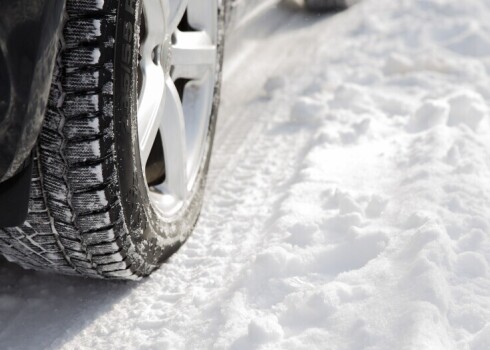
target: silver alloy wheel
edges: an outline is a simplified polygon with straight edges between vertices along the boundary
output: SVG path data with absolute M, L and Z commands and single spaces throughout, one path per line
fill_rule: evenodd
M 164 167 L 164 176 L 160 182 L 154 183 L 147 180 L 150 199 L 155 209 L 164 217 L 172 217 L 183 207 L 191 192 L 200 168 L 207 146 L 207 138 L 216 81 L 218 23 L 218 0 L 143 0 L 142 30 L 139 68 L 141 81 L 139 91 L 137 119 L 141 159 L 143 170 L 148 169 L 149 158 L 154 154 L 159 154 Z

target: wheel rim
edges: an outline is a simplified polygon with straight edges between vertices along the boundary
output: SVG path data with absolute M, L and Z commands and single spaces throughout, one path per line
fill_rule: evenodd
M 137 119 L 141 161 L 148 187 L 150 200 L 160 214 L 167 217 L 175 215 L 184 206 L 190 195 L 200 169 L 207 145 L 207 139 L 216 82 L 218 22 L 217 0 L 208 1 L 198 0 L 143 0 L 143 12 L 140 39 L 140 48 L 138 100 Z

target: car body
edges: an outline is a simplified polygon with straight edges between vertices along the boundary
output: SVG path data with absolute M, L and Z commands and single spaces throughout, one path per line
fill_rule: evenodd
M 57 36 L 63 13 L 63 0 L 19 0 L 14 2 L 7 0 L 0 0 L 1 13 L 0 17 L 0 184 L 0 210 L 3 214 L 0 218 L 0 227 L 20 224 L 26 217 L 30 178 L 30 165 L 29 156 L 39 134 L 48 97 L 56 52 Z

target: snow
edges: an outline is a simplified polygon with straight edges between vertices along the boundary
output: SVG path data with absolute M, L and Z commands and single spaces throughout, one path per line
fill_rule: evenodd
M 104 5 L 105 0 L 96 0 L 96 4 L 99 9 L 102 9 Z
M 92 63 L 94 64 L 98 63 L 101 55 L 101 52 L 99 48 L 94 48 L 96 49 L 93 49 L 91 54 L 92 60 L 91 64 Z
M 489 28 L 490 0 L 366 0 L 347 11 L 330 16 L 307 15 L 288 3 L 266 10 L 231 37 L 225 73 L 223 99 L 214 157 L 202 216 L 190 241 L 166 264 L 147 280 L 134 284 L 82 280 L 25 271 L 4 261 L 0 265 L 0 344 L 2 349 L 204 349 L 460 349 L 477 350 L 490 349 L 490 219 L 490 119 L 489 115 L 490 81 Z

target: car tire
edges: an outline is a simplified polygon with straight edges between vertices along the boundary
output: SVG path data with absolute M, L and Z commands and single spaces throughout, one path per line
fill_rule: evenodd
M 347 1 L 345 0 L 305 0 L 305 5 L 308 10 L 313 11 L 332 11 L 341 10 L 347 8 Z
M 155 188 L 147 181 L 148 165 L 143 169 L 141 138 L 139 130 L 141 89 L 141 34 L 145 25 L 145 0 L 118 1 L 114 0 L 67 0 L 65 22 L 44 124 L 34 155 L 34 167 L 28 218 L 22 226 L 0 230 L 0 252 L 9 260 L 27 268 L 88 277 L 116 279 L 136 279 L 148 275 L 158 267 L 185 242 L 193 230 L 201 209 L 206 176 L 208 170 L 218 108 L 222 64 L 225 9 L 220 0 L 215 0 L 216 29 L 213 44 L 207 50 L 208 64 L 212 64 L 212 91 L 207 90 L 210 99 L 198 158 L 192 186 L 186 182 L 185 195 L 174 201 L 178 203 L 168 212 L 158 206 L 171 196 Z M 164 148 L 163 164 L 167 168 L 168 159 L 179 159 L 179 153 Z M 167 57 L 159 56 L 163 78 L 176 67 L 162 68 Z M 175 48 L 175 33 L 165 33 L 166 44 Z M 159 54 L 164 51 L 164 42 L 153 50 Z M 184 104 L 183 87 L 179 86 L 179 98 Z M 190 0 L 199 8 L 201 0 Z M 189 28 L 187 7 L 184 17 Z M 169 177 L 170 170 L 164 169 L 164 176 Z M 163 178 L 157 186 L 162 186 L 167 179 Z M 160 196 L 158 201 L 153 201 L 153 196 Z

